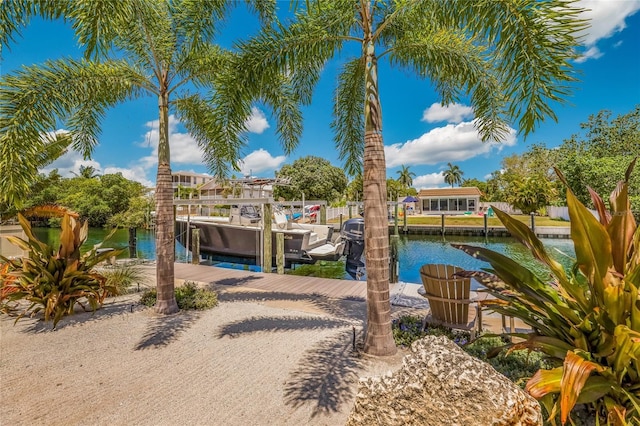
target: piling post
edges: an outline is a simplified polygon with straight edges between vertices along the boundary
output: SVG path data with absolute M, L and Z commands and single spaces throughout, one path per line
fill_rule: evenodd
M 137 256 L 137 239 L 136 234 L 137 230 L 135 227 L 131 227 L 128 229 L 129 233 L 129 239 L 128 243 L 129 247 L 129 257 L 132 258 L 136 258 Z
M 403 212 L 404 210 L 403 219 L 403 232 L 406 233 L 407 233 L 407 208 L 406 204 L 407 203 L 403 204 Z
M 445 214 L 441 214 L 441 235 L 444 236 L 445 236 Z
M 399 264 L 398 255 L 399 235 L 395 234 L 390 236 L 390 283 L 397 283 L 399 280 Z
M 398 235 L 398 215 L 399 209 L 397 201 L 395 204 L 394 213 L 394 234 L 397 235 Z
M 263 265 L 262 269 L 264 273 L 271 273 L 272 269 L 272 207 L 270 203 L 265 203 L 263 207 Z
M 531 226 L 531 230 L 535 235 L 535 213 L 533 212 L 530 213 Z
M 276 264 L 277 274 L 284 275 L 285 260 L 284 251 L 284 233 L 278 232 L 276 235 Z
M 320 222 L 319 223 L 323 225 L 326 225 L 327 221 L 327 209 L 326 205 L 322 204 L 321 204 L 320 208 L 319 217 Z
M 191 263 L 196 265 L 200 263 L 200 229 L 195 228 L 191 230 L 192 234 L 192 256 Z
M 339 221 L 340 227 L 338 228 L 342 229 L 343 221 L 343 215 L 344 214 L 340 213 L 339 217 Z
M 483 216 L 484 230 L 484 234 L 486 238 L 488 235 L 488 219 L 487 214 L 484 214 Z

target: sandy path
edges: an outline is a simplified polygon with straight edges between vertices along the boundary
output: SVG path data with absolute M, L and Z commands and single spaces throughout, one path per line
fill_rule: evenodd
M 63 320 L 55 331 L 35 320 L 22 320 L 14 326 L 12 319 L 0 315 L 0 425 L 343 425 L 352 406 L 358 376 L 382 373 L 399 365 L 401 355 L 387 361 L 358 358 L 351 353 L 352 326 L 362 329 L 364 303 L 329 300 L 316 296 L 301 297 L 295 300 L 267 300 L 254 293 L 226 292 L 217 308 L 200 313 L 181 313 L 168 317 L 157 317 L 151 309 L 132 308 L 136 295 L 120 298 L 95 315 L 79 314 Z

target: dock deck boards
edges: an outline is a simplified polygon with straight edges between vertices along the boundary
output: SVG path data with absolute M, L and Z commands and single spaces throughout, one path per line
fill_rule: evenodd
M 184 280 L 190 280 L 218 285 L 246 287 L 265 291 L 286 292 L 294 294 L 319 294 L 331 298 L 356 298 L 365 299 L 367 292 L 365 281 L 342 280 L 292 275 L 279 275 L 275 273 L 261 273 L 204 265 L 199 265 L 180 263 L 175 263 L 175 277 Z

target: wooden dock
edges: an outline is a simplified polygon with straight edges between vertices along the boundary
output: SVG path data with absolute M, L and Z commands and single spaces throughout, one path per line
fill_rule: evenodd
M 273 273 L 261 273 L 204 265 L 197 265 L 182 263 L 175 263 L 175 278 L 180 279 L 209 283 L 214 285 L 244 287 L 263 291 L 278 292 L 284 292 L 294 294 L 317 294 L 332 298 L 344 298 L 365 300 L 367 292 L 366 281 L 343 280 L 291 275 L 280 275 Z
M 180 280 L 201 282 L 211 284 L 222 288 L 252 291 L 259 291 L 295 295 L 319 295 L 332 299 L 345 299 L 355 301 L 366 301 L 367 290 L 366 281 L 343 280 L 302 276 L 255 272 L 205 265 L 198 265 L 183 263 L 175 263 L 175 278 Z M 418 292 L 420 285 L 406 283 L 390 284 L 390 297 L 392 306 L 404 313 L 406 308 L 424 310 L 428 309 L 428 303 Z M 498 314 L 486 312 L 482 317 L 482 329 L 498 333 L 503 332 L 505 325 L 505 318 Z M 515 328 L 524 333 L 528 328 L 519 320 L 515 320 Z M 510 326 L 514 327 L 513 319 L 510 319 Z

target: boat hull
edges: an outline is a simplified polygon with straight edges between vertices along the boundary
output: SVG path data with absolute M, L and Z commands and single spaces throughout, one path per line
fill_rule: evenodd
M 188 225 L 185 220 L 176 220 L 176 240 L 192 251 L 191 231 L 187 231 L 187 225 L 191 230 L 199 228 L 200 250 L 201 255 L 211 257 L 235 257 L 247 259 L 254 259 L 259 262 L 261 247 L 261 229 L 256 227 L 218 223 L 192 221 Z M 276 255 L 276 235 L 279 231 L 284 234 L 284 255 L 286 263 L 315 263 L 316 259 L 309 256 L 303 248 L 308 244 L 309 234 L 304 232 L 272 230 L 272 248 L 273 260 Z M 187 235 L 189 235 L 189 241 L 187 247 Z

